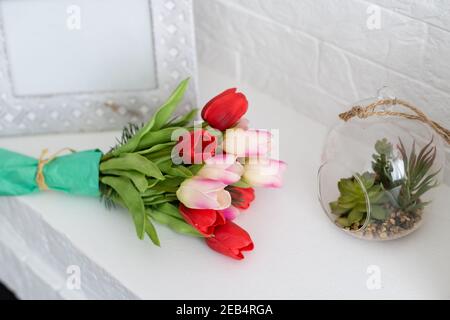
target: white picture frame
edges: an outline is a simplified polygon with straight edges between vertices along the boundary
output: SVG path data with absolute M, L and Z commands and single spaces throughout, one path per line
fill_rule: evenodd
M 180 111 L 188 110 L 196 105 L 197 88 L 195 40 L 193 23 L 192 0 L 47 0 L 0 0 L 0 136 L 60 132 L 97 131 L 120 129 L 128 123 L 141 123 L 146 121 L 157 107 L 161 105 L 178 83 L 187 77 L 191 78 L 190 85 Z M 47 39 L 49 24 L 64 23 L 66 28 L 72 27 L 85 32 L 85 37 L 77 35 L 79 43 L 72 49 L 68 50 L 63 28 L 53 35 L 56 26 L 52 25 L 51 38 Z M 151 39 L 147 38 L 141 26 L 146 25 L 144 12 L 147 4 Z M 119 36 L 112 36 L 103 42 L 110 29 L 119 30 Z M 68 59 L 68 73 L 57 65 Z M 115 14 L 109 9 L 115 5 L 116 16 L 110 17 L 110 21 L 101 15 Z M 145 58 L 150 47 L 153 51 L 153 56 L 148 62 Z M 98 32 L 92 30 L 105 20 L 110 26 L 100 25 Z M 124 61 L 108 64 L 108 59 L 114 61 L 125 56 Z M 45 17 L 45 22 L 39 21 L 39 9 Z M 87 16 L 88 26 L 83 26 L 83 13 Z M 83 69 L 83 62 L 87 66 L 86 75 L 78 70 Z M 126 30 L 116 29 L 122 22 Z M 101 10 L 108 1 L 108 10 Z M 85 44 L 91 44 L 90 48 L 82 48 Z M 136 33 L 145 35 L 140 40 Z M 27 4 L 33 15 L 27 13 Z M 74 51 L 79 52 L 78 56 L 71 55 Z M 84 61 L 75 60 L 81 55 Z M 110 48 L 121 50 L 120 54 Z M 90 35 L 99 35 L 99 40 Z M 141 80 L 145 85 L 138 87 Z M 52 14 L 59 15 L 47 17 Z

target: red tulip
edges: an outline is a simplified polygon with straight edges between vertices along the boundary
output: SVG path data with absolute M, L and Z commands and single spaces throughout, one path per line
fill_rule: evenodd
M 236 87 L 225 91 L 208 102 L 204 107 L 201 114 L 203 119 L 214 128 L 223 131 L 234 126 L 248 110 L 248 102 L 244 94 L 236 92 Z
M 207 131 L 202 129 L 196 129 L 179 137 L 179 139 L 177 147 L 179 151 L 179 156 L 182 157 L 184 164 L 200 164 L 207 160 L 215 155 L 215 151 L 217 147 L 217 141 L 215 136 L 211 134 Z
M 207 245 L 214 250 L 222 254 L 226 255 L 235 259 L 240 260 L 244 258 L 242 251 L 250 251 L 254 249 L 254 245 L 248 233 L 243 229 L 229 220 L 224 224 L 216 227 L 214 232 L 214 236 L 206 239 Z
M 249 208 L 251 202 L 255 199 L 255 195 L 254 190 L 253 188 L 244 188 L 232 186 L 230 186 L 225 189 L 230 193 L 232 200 L 232 205 L 237 208 L 241 209 L 245 209 L 244 210 Z
M 225 223 L 225 219 L 223 215 L 218 211 L 210 209 L 192 209 L 188 208 L 180 203 L 179 210 L 181 214 L 187 222 L 199 231 L 203 236 L 208 237 L 212 236 L 214 232 L 216 227 Z

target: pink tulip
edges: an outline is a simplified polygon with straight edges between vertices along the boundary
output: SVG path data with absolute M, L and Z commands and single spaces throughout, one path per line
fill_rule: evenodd
M 224 142 L 224 148 L 227 153 L 235 155 L 238 157 L 265 156 L 270 152 L 272 135 L 269 131 L 261 130 L 257 130 L 253 129 L 245 130 L 241 128 L 233 128 L 226 131 Z
M 224 190 L 227 185 L 219 181 L 217 181 L 200 177 L 195 177 L 183 181 L 176 193 L 179 200 L 182 203 L 187 207 L 193 209 L 205 209 L 222 210 L 228 208 L 231 204 L 231 196 L 228 191 Z
M 286 168 L 286 164 L 282 161 L 274 160 L 270 159 L 253 161 L 250 159 L 248 164 L 243 167 L 245 171 L 243 175 L 243 179 L 252 186 L 257 187 L 278 188 L 282 186 L 282 175 Z
M 231 205 L 231 206 L 223 210 L 218 211 L 224 216 L 226 220 L 233 220 L 240 214 L 240 210 L 237 208 Z
M 240 180 L 244 170 L 243 166 L 238 162 L 236 160 L 236 156 L 228 154 L 222 154 L 206 160 L 204 165 L 196 175 L 200 177 L 219 181 L 227 185 L 233 184 Z
M 234 126 L 234 128 L 238 128 L 246 130 L 250 129 L 249 128 L 249 120 L 246 118 L 241 118 L 238 123 Z

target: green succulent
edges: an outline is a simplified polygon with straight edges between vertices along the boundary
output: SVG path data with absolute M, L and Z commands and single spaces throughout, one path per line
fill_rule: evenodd
M 424 208 L 429 202 L 425 202 L 421 201 L 420 197 L 430 190 L 438 185 L 437 179 L 435 179 L 440 170 L 430 173 L 432 167 L 436 157 L 436 147 L 432 146 L 433 139 L 424 147 L 419 152 L 419 154 L 416 153 L 416 145 L 414 141 L 409 156 L 401 139 L 400 138 L 398 148 L 402 156 L 404 165 L 405 177 L 402 182 L 400 192 L 398 198 L 398 204 L 401 209 L 406 212 L 416 212 L 416 211 Z
M 385 138 L 377 141 L 375 145 L 375 149 L 376 153 L 372 155 L 373 160 L 372 164 L 372 168 L 376 174 L 376 180 L 383 184 L 384 189 L 390 189 L 395 187 L 395 183 L 392 177 L 393 167 L 391 161 L 393 157 L 393 145 Z
M 341 226 L 346 227 L 350 226 L 356 223 L 359 225 L 363 224 L 367 216 L 366 191 L 369 199 L 371 212 L 370 216 L 371 219 L 380 220 L 385 220 L 389 212 L 382 206 L 385 201 L 384 196 L 384 190 L 382 185 L 376 183 L 376 175 L 372 173 L 366 172 L 361 175 L 357 175 L 351 178 L 343 178 L 338 183 L 338 187 L 340 194 L 338 200 L 330 203 L 330 208 L 332 213 L 338 216 L 336 220 Z

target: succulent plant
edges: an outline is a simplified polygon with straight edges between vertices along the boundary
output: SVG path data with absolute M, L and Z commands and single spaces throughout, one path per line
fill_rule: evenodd
M 375 152 L 372 156 L 372 166 L 373 172 L 365 172 L 361 174 L 357 174 L 350 178 L 343 178 L 338 182 L 339 196 L 337 200 L 329 203 L 331 212 L 337 216 L 336 222 L 343 227 L 361 228 L 367 218 L 369 205 L 370 207 L 370 216 L 369 225 L 378 226 L 384 225 L 384 221 L 393 213 L 400 213 L 404 215 L 411 215 L 411 221 L 420 221 L 421 210 L 430 202 L 423 201 L 423 195 L 438 185 L 436 177 L 440 170 L 431 172 L 436 156 L 436 150 L 432 140 L 417 153 L 415 141 L 408 154 L 401 138 L 397 147 L 401 157 L 394 157 L 394 147 L 386 138 L 376 141 Z
M 362 225 L 367 217 L 367 213 L 366 192 L 368 197 L 370 205 L 370 219 L 382 220 L 386 219 L 388 213 L 383 204 L 385 202 L 383 185 L 376 183 L 376 174 L 366 172 L 361 175 L 357 173 L 354 177 L 341 179 L 338 183 L 338 187 L 340 194 L 338 200 L 329 204 L 332 213 L 338 216 L 336 220 L 342 227 L 348 227 L 355 224 Z
M 405 178 L 402 182 L 400 192 L 398 198 L 398 204 L 401 209 L 406 212 L 412 212 L 414 213 L 424 208 L 429 202 L 423 202 L 420 198 L 427 192 L 439 184 L 435 178 L 440 170 L 430 173 L 432 167 L 436 157 L 436 147 L 432 146 L 433 139 L 419 151 L 419 154 L 416 153 L 416 145 L 414 141 L 409 156 L 408 155 L 405 146 L 400 138 L 398 148 L 402 156 L 403 160 L 405 174 Z
M 376 180 L 382 184 L 385 189 L 390 189 L 395 186 L 394 182 L 392 177 L 393 167 L 391 162 L 393 157 L 393 145 L 385 138 L 376 142 L 375 147 L 376 153 L 372 155 L 373 160 L 372 164 L 372 168 L 376 174 Z

